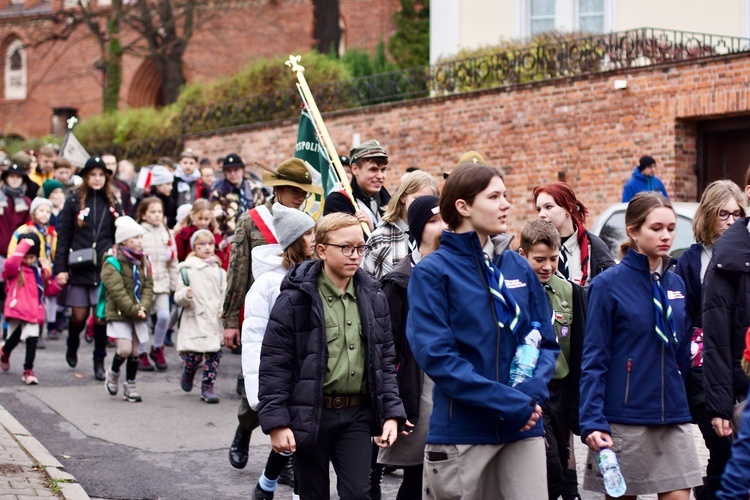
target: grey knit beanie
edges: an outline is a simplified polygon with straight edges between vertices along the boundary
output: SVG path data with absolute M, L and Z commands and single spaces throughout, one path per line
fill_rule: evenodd
M 284 251 L 309 230 L 315 227 L 315 222 L 308 214 L 297 209 L 292 209 L 278 203 L 274 203 L 273 208 L 273 225 L 280 245 Z

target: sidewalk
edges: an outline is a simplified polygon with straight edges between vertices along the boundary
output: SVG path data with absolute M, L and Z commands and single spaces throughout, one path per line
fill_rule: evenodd
M 69 500 L 88 500 L 89 497 L 73 476 L 65 472 L 62 464 L 49 453 L 13 416 L 0 405 L 0 499 L 24 499 L 41 497 L 50 498 L 63 498 Z

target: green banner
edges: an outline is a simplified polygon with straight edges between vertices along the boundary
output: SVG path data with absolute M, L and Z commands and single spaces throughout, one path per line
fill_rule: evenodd
M 297 139 L 294 156 L 307 162 L 314 170 L 320 174 L 320 178 L 314 177 L 313 182 L 322 186 L 326 195 L 333 191 L 341 189 L 339 182 L 324 146 L 317 135 L 313 120 L 306 108 L 303 108 L 300 119 Z

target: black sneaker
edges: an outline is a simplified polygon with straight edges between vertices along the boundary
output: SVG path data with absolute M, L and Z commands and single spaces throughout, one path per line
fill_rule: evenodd
M 262 489 L 258 483 L 254 489 L 252 493 L 251 500 L 273 500 L 274 496 L 274 492 L 269 492 Z

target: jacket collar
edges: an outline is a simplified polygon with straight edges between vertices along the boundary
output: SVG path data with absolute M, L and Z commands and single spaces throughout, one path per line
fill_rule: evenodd
M 750 235 L 748 232 L 748 224 L 750 218 L 746 217 L 735 222 L 716 242 L 713 247 L 712 268 L 715 265 L 721 265 L 722 271 L 750 272 Z
M 412 272 L 412 263 L 410 255 L 406 255 L 393 269 L 393 270 L 382 278 L 382 282 L 389 281 L 403 288 L 407 288 Z
M 351 188 L 353 197 L 357 200 L 366 200 L 371 197 L 364 194 L 361 188 L 359 187 L 355 177 L 352 177 Z M 390 200 L 391 197 L 385 187 L 382 187 L 380 191 L 376 195 L 372 195 L 379 199 L 379 206 L 384 209 Z
M 295 266 L 289 271 L 281 286 L 281 290 L 290 289 L 298 289 L 313 297 L 319 296 L 317 281 L 319 275 L 323 267 L 323 260 L 310 260 Z M 380 286 L 379 282 L 370 277 L 362 268 L 358 269 L 353 277 L 358 297 L 362 291 L 373 293 L 379 290 Z
M 461 255 L 469 255 L 484 254 L 483 250 L 476 232 L 472 231 L 465 233 L 456 233 L 444 230 L 441 237 L 440 248 L 445 248 L 452 252 Z M 494 246 L 494 252 L 495 256 L 502 255 L 509 247 L 514 237 L 505 235 L 492 236 L 491 240 Z
M 635 270 L 651 274 L 650 264 L 647 256 L 629 248 L 626 253 L 621 262 L 628 267 Z M 663 258 L 661 276 L 663 276 L 672 264 L 674 259 L 669 256 Z

